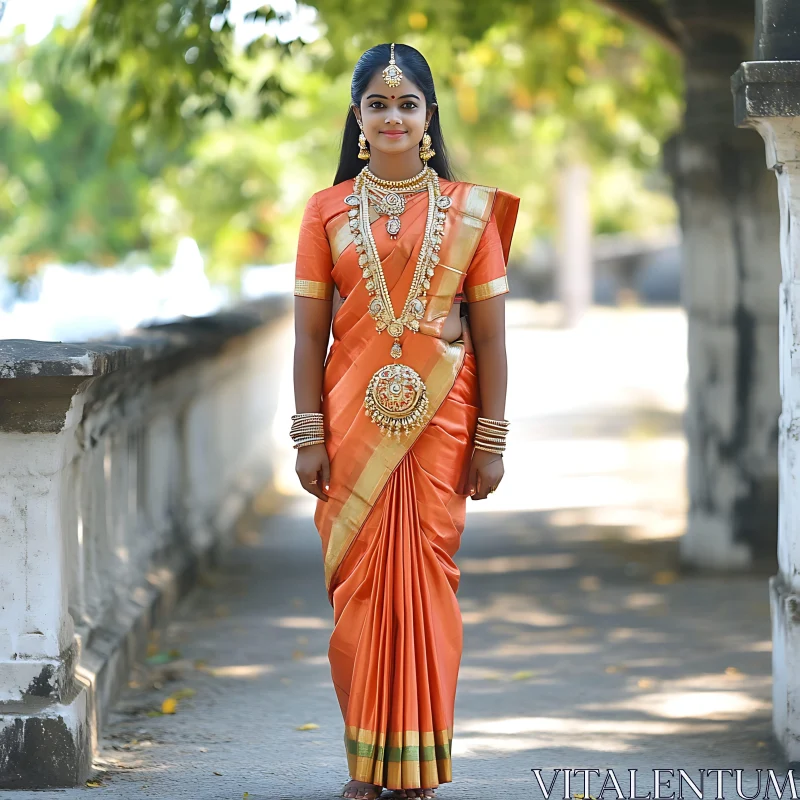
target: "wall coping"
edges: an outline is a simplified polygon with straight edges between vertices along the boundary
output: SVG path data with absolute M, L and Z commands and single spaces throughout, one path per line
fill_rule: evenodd
M 87 378 L 106 375 L 119 370 L 178 356 L 201 356 L 213 354 L 230 339 L 249 332 L 278 317 L 289 309 L 290 295 L 274 295 L 254 301 L 245 302 L 228 309 L 200 317 L 183 317 L 173 321 L 143 326 L 128 334 L 71 343 L 18 339 L 0 340 L 0 380 L 77 377 Z

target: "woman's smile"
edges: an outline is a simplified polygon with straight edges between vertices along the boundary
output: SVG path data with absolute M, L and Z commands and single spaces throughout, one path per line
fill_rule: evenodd
M 389 130 L 391 131 L 381 131 L 382 134 L 387 136 L 391 138 L 399 138 L 407 133 L 404 131 Z

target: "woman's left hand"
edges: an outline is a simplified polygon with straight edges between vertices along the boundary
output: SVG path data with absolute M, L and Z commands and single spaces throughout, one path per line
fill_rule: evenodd
M 472 457 L 469 474 L 468 492 L 473 500 L 486 499 L 490 489 L 496 489 L 504 474 L 503 456 L 480 449 L 475 449 Z

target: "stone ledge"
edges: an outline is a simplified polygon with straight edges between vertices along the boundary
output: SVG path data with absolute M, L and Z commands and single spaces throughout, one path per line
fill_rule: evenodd
M 731 87 L 734 98 L 734 124 L 741 127 L 748 119 L 763 117 L 791 117 L 800 116 L 800 61 L 754 61 L 743 63 L 731 78 Z
M 0 431 L 26 433 L 57 433 L 63 428 L 65 416 L 73 398 L 87 381 L 136 368 L 137 380 L 147 375 L 151 381 L 197 360 L 216 354 L 233 338 L 253 331 L 289 311 L 291 296 L 277 295 L 262 300 L 250 302 L 206 317 L 188 318 L 143 327 L 128 335 L 77 343 L 52 342 L 22 339 L 0 340 Z M 108 381 L 108 392 L 119 392 L 119 380 Z
M 0 340 L 0 379 L 55 377 L 87 378 L 108 374 L 125 367 L 136 366 L 172 356 L 192 353 L 198 356 L 211 354 L 217 350 L 229 339 L 255 329 L 280 313 L 288 310 L 290 298 L 283 294 L 240 305 L 235 308 L 203 317 L 184 317 L 175 321 L 150 325 L 137 329 L 131 334 L 77 343 L 69 343 L 16 339 Z

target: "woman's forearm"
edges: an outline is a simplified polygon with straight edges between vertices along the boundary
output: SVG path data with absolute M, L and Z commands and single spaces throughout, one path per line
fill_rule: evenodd
M 301 333 L 297 333 L 295 339 L 294 362 L 294 388 L 296 412 L 301 413 L 320 412 L 324 362 L 327 351 L 328 338 Z
M 504 334 L 488 338 L 482 338 L 472 343 L 476 358 L 481 404 L 480 416 L 500 420 L 504 419 L 507 387 L 507 359 Z

